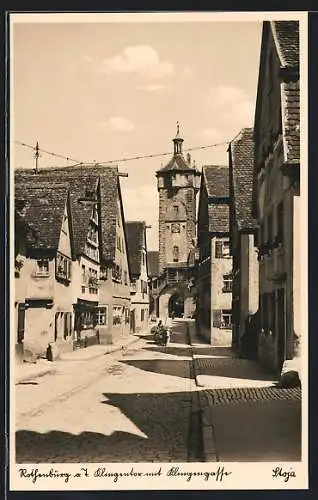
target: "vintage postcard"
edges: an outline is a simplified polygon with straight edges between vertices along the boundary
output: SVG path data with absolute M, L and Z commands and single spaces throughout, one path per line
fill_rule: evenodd
M 10 120 L 10 451 L 9 462 L 10 490 L 167 490 L 308 489 L 307 148 L 307 12 L 186 13 L 19 13 L 9 14 Z

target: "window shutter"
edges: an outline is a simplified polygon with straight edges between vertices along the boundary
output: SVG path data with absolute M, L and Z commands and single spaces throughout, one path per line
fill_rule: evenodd
M 221 241 L 216 241 L 215 244 L 215 257 L 218 258 L 222 258 L 223 254 L 223 242 Z
M 214 327 L 219 328 L 221 327 L 221 323 L 222 315 L 221 310 L 213 310 L 213 325 Z

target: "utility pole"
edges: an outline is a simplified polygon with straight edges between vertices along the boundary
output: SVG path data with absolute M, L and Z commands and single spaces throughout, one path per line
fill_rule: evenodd
M 38 171 L 38 160 L 41 155 L 40 156 L 39 149 L 39 145 L 37 141 L 35 148 L 34 159 L 35 157 L 35 172 L 37 175 Z

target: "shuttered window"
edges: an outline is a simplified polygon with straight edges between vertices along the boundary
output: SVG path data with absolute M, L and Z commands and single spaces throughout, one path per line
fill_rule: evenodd
M 220 310 L 213 310 L 213 327 L 219 328 L 221 327 L 222 315 L 222 311 Z
M 216 241 L 215 244 L 215 257 L 218 258 L 222 258 L 223 256 L 223 242 L 221 241 Z

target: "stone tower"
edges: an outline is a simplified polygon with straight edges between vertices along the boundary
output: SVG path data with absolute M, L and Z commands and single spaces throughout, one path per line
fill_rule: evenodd
M 196 235 L 196 195 L 198 191 L 200 182 L 200 174 L 192 164 L 190 155 L 185 159 L 182 152 L 183 140 L 180 135 L 179 124 L 177 124 L 177 134 L 173 140 L 174 150 L 173 156 L 167 165 L 156 172 L 157 184 L 159 195 L 159 274 L 167 276 L 167 286 L 165 292 L 169 294 L 168 285 L 181 288 L 174 291 L 177 296 L 183 286 L 187 286 L 189 279 L 189 265 L 191 268 L 191 252 L 193 252 Z M 167 303 L 164 308 L 168 307 Z

